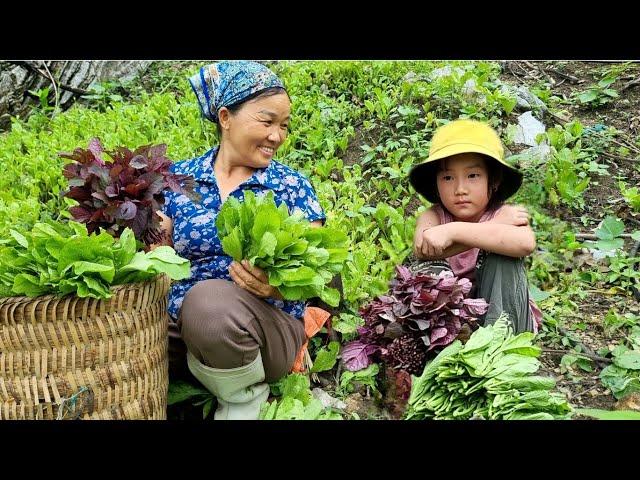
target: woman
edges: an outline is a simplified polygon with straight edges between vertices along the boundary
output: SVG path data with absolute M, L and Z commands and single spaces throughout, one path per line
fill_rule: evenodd
M 304 302 L 284 300 L 276 288 L 269 285 L 265 272 L 245 261 L 235 262 L 223 252 L 215 225 L 216 218 L 224 201 L 231 195 L 242 201 L 245 190 L 251 190 L 260 195 L 273 190 L 277 204 L 285 203 L 290 212 L 301 211 L 314 227 L 322 225 L 325 217 L 310 182 L 301 174 L 273 159 L 275 153 L 286 139 L 291 109 L 290 99 L 280 79 L 267 68 L 257 62 L 236 61 L 218 63 L 203 67 L 190 80 L 204 117 L 217 125 L 221 144 L 199 157 L 175 164 L 172 171 L 193 176 L 201 199 L 196 204 L 183 195 L 168 193 L 162 213 L 163 227 L 172 240 L 176 252 L 192 262 L 192 278 L 174 284 L 169 294 L 169 310 L 174 334 L 178 328 L 187 348 L 188 370 L 219 399 L 214 419 L 258 419 L 260 406 L 269 396 L 268 384 L 289 372 L 298 351 L 306 339 L 303 322 Z

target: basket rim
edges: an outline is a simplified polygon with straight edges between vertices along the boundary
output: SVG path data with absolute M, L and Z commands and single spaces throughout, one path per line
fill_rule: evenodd
M 123 290 L 133 290 L 146 288 L 148 286 L 160 282 L 166 277 L 170 281 L 168 275 L 164 273 L 160 273 L 151 279 L 141 282 L 135 282 L 116 285 L 110 287 L 109 290 L 112 293 L 112 297 L 106 298 L 82 297 L 78 297 L 73 294 L 69 294 L 62 296 L 55 294 L 50 294 L 33 297 L 23 296 L 0 297 L 0 305 L 19 303 L 27 303 L 35 301 L 43 301 L 60 300 L 69 297 L 75 297 L 82 301 L 110 301 L 113 297 L 113 295 Z

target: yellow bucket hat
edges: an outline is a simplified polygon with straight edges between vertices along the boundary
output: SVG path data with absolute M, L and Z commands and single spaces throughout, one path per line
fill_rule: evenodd
M 428 160 L 412 168 L 409 174 L 409 179 L 414 189 L 432 203 L 436 203 L 438 199 L 435 177 L 437 164 L 433 162 L 458 154 L 475 152 L 492 158 L 504 166 L 503 177 L 495 194 L 496 198 L 500 200 L 505 200 L 515 193 L 520 187 L 522 182 L 522 173 L 505 161 L 503 145 L 496 131 L 485 123 L 472 120 L 463 119 L 452 121 L 436 130 L 432 138 Z

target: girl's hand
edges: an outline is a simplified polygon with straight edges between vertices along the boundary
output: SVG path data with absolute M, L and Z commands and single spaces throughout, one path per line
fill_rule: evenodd
M 233 261 L 229 268 L 229 272 L 232 279 L 238 286 L 261 298 L 271 298 L 282 300 L 284 299 L 276 287 L 271 286 L 268 282 L 268 277 L 265 271 L 255 266 L 251 266 L 250 262 L 245 259 L 240 263 Z
M 518 205 L 503 205 L 496 213 L 494 217 L 489 222 L 518 226 L 525 226 L 529 225 L 530 215 L 525 207 Z
M 453 241 L 444 225 L 440 225 L 432 228 L 428 228 L 423 231 L 415 245 L 416 253 L 423 258 L 442 258 L 445 250 L 453 245 Z

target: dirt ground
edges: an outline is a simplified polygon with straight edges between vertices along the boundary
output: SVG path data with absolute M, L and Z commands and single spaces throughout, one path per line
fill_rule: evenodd
M 595 108 L 582 106 L 571 96 L 598 82 L 607 71 L 621 67 L 622 63 L 568 61 L 564 62 L 509 62 L 503 73 L 503 80 L 531 86 L 542 81 L 549 82 L 549 77 L 555 81 L 552 90 L 553 94 L 561 99 L 560 104 L 570 122 L 577 119 L 585 126 L 601 125 L 615 127 L 620 133 L 615 137 L 621 144 L 631 150 L 626 156 L 620 155 L 616 158 L 602 156 L 598 162 L 609 166 L 609 175 L 592 174 L 590 187 L 584 192 L 585 210 L 577 214 L 563 207 L 548 208 L 546 213 L 569 223 L 574 232 L 590 233 L 607 214 L 615 215 L 624 220 L 628 232 L 637 229 L 640 222 L 634 218 L 623 200 L 615 177 L 623 178 L 628 186 L 637 185 L 640 180 L 639 165 L 640 143 L 638 137 L 640 122 L 640 85 L 634 84 L 640 76 L 640 63 L 627 64 L 612 87 L 620 92 L 620 97 L 605 105 Z M 594 352 L 620 341 L 620 334 L 611 334 L 603 327 L 603 320 L 607 311 L 614 306 L 619 311 L 640 312 L 638 300 L 631 295 L 609 295 L 594 289 L 584 299 L 579 301 L 575 315 L 562 319 L 566 330 Z M 610 409 L 615 408 L 616 402 L 610 391 L 599 384 L 598 376 L 601 369 L 595 364 L 593 372 L 561 373 L 560 362 L 563 353 L 542 352 L 543 371 L 557 378 L 559 389 L 566 393 L 571 403 L 579 407 Z M 587 228 L 579 218 L 584 215 L 589 217 Z M 639 148 L 638 152 L 633 151 L 632 146 Z

